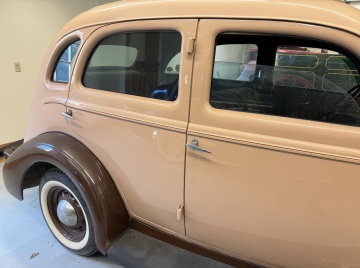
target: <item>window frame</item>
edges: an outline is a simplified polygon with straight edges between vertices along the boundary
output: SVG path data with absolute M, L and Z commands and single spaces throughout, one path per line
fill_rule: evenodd
M 129 21 L 110 24 L 96 29 L 86 40 L 81 49 L 74 67 L 67 103 L 68 108 L 84 110 L 90 110 L 95 113 L 105 116 L 113 116 L 117 118 L 133 118 L 136 114 L 140 122 L 156 121 L 158 125 L 163 127 L 174 120 L 182 127 L 188 117 L 188 113 L 183 111 L 189 111 L 191 86 L 190 79 L 193 72 L 194 54 L 186 53 L 187 49 L 187 39 L 195 39 L 198 23 L 198 19 L 182 19 L 180 24 L 178 19 L 150 20 L 145 21 Z M 88 58 L 96 45 L 104 38 L 110 35 L 117 33 L 133 31 L 153 31 L 151 30 L 178 31 L 181 35 L 182 41 L 181 48 L 182 54 L 181 61 L 182 65 L 180 69 L 179 78 L 179 94 L 177 100 L 173 102 L 164 101 L 156 99 L 145 98 L 126 94 L 116 94 L 112 92 L 91 89 L 83 86 L 81 80 Z
M 180 62 L 184 53 L 183 46 L 185 41 L 183 36 L 180 30 L 169 27 L 164 29 L 158 28 L 160 29 L 146 29 L 144 26 L 144 29 L 125 30 L 123 31 L 113 32 L 110 34 L 102 36 L 93 47 L 90 53 L 87 58 L 81 74 L 81 85 L 85 88 L 91 90 L 95 90 L 108 92 L 111 94 L 115 93 L 116 94 L 122 94 L 127 96 L 131 96 L 149 99 L 162 101 L 166 101 L 171 103 L 177 101 L 177 98 L 173 100 L 160 99 L 148 96 L 139 95 L 120 92 L 116 92 L 109 90 L 98 88 L 88 87 L 84 82 L 84 78 L 87 70 L 90 64 L 92 58 L 98 48 L 105 39 L 115 36 L 123 34 L 140 33 L 175 33 L 179 35 L 180 39 L 179 48 L 180 50 L 171 57 L 170 56 L 170 61 L 175 55 L 180 54 Z M 138 54 L 133 64 L 129 66 L 110 66 L 112 67 L 125 68 L 123 69 L 131 68 L 136 64 L 139 55 Z M 175 80 L 179 81 L 180 77 L 180 69 L 177 74 L 177 78 Z M 162 44 L 159 44 L 158 50 L 162 47 Z M 177 82 L 178 86 L 179 89 L 179 82 Z M 165 67 L 164 72 L 167 71 Z M 146 51 L 143 52 L 146 53 Z
M 81 50 L 82 41 L 80 37 L 75 37 L 77 38 L 72 39 L 67 42 L 66 41 L 66 45 L 62 46 L 62 48 L 57 55 L 55 62 L 52 66 L 52 70 L 50 76 L 50 82 L 55 83 L 65 84 L 69 84 L 71 79 L 72 72 L 76 58 L 79 53 L 80 48 Z M 60 81 L 54 80 L 54 76 L 56 72 L 57 67 L 60 62 L 64 62 L 68 64 L 69 64 L 69 79 L 66 83 L 66 81 Z M 66 61 L 61 61 L 61 58 L 67 49 L 77 42 L 79 43 L 78 46 L 77 50 L 70 62 Z M 71 49 L 70 51 L 70 58 L 71 56 Z

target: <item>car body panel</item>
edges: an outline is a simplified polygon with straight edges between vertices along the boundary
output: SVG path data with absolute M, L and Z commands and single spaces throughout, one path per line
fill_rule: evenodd
M 236 19 L 240 18 L 245 19 L 270 20 L 290 21 L 328 26 L 354 32 L 359 34 L 359 22 L 355 19 L 358 13 L 356 8 L 336 0 L 324 0 L 320 1 L 304 0 L 299 1 L 285 0 L 264 0 L 260 1 L 242 0 L 235 1 L 231 0 L 221 1 L 221 5 L 217 0 L 200 0 L 196 1 L 188 0 L 173 0 L 159 1 L 155 0 L 147 1 L 128 0 L 96 7 L 76 17 L 72 20 L 60 31 L 59 35 L 63 35 L 81 28 L 95 25 L 108 24 L 124 21 L 178 18 L 219 18 Z M 334 12 L 334 10 L 341 10 L 341 12 Z
M 184 148 L 188 118 L 193 55 L 187 52 L 187 40 L 195 37 L 198 20 L 183 20 L 180 25 L 176 20 L 148 21 L 145 26 L 140 22 L 114 24 L 103 27 L 95 32 L 88 40 L 80 54 L 78 63 L 75 69 L 67 107 L 71 109 L 75 120 L 67 120 L 72 130 L 92 145 L 102 159 L 111 166 L 115 175 L 114 180 L 119 189 L 122 193 L 131 217 L 145 220 L 148 224 L 180 234 L 185 235 L 183 218 L 178 220 L 176 215 L 178 207 L 184 206 Z M 103 38 L 112 34 L 140 30 L 146 31 L 153 30 L 174 30 L 180 32 L 182 36 L 182 49 L 181 70 L 179 80 L 179 96 L 177 100 L 172 102 L 104 91 L 84 87 L 81 82 L 84 68 L 88 58 L 94 46 Z M 165 190 L 160 194 L 156 194 L 159 185 Z
M 199 152 L 187 149 L 185 198 L 186 202 L 186 228 L 188 237 L 210 245 L 216 245 L 235 254 L 239 258 L 245 256 L 266 263 L 274 263 L 281 267 L 338 267 L 339 264 L 354 265 L 359 263 L 360 236 L 356 235 L 357 227 L 360 223 L 360 214 L 350 208 L 360 202 L 360 183 L 358 179 L 360 158 L 360 149 L 358 139 L 360 132 L 358 128 L 264 115 L 215 109 L 209 103 L 211 83 L 214 48 L 208 46 L 209 40 L 215 40 L 218 33 L 229 32 L 296 35 L 339 43 L 359 56 L 359 48 L 353 47 L 358 37 L 338 30 L 286 22 L 236 21 L 201 20 L 199 24 L 199 34 L 197 38 L 197 52 L 194 70 L 192 100 L 187 143 L 196 138 L 200 147 L 209 150 L 211 154 Z M 346 169 L 346 176 L 341 175 Z
M 65 105 L 69 94 L 69 83 L 59 83 L 51 81 L 52 72 L 58 58 L 65 46 L 79 39 L 82 45 L 93 31 L 99 27 L 90 27 L 76 31 L 64 36 L 59 40 L 55 39 L 50 45 L 47 52 L 39 73 L 44 74 L 38 79 L 32 102 L 32 108 L 30 111 L 28 124 L 25 135 L 25 141 L 26 141 L 42 133 L 52 131 L 58 131 L 68 133 L 69 130 L 66 119 L 60 114 L 66 111 Z M 76 61 L 77 54 L 73 60 Z

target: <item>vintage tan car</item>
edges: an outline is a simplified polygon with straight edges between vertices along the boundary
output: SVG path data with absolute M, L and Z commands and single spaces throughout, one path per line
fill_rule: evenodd
M 15 198 L 23 199 L 23 189 L 40 184 L 39 199 L 44 217 L 53 234 L 64 246 L 81 255 L 91 255 L 98 250 L 125 265 L 116 252 L 116 245 L 126 233 L 135 230 L 234 266 L 244 266 L 246 262 L 266 267 L 360 267 L 360 90 L 360 11 L 343 1 L 273 0 L 254 1 L 240 0 L 205 0 L 133 1 L 129 0 L 97 7 L 76 17 L 65 26 L 55 38 L 46 55 L 39 75 L 24 144 L 14 151 L 8 150 L 3 172 L 6 188 Z

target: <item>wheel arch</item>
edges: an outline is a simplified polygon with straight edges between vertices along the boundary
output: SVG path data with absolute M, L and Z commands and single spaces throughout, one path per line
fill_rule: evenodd
M 129 216 L 122 199 L 111 177 L 106 169 L 94 154 L 84 145 L 74 138 L 66 134 L 55 132 L 51 132 L 42 134 L 26 142 L 18 148 L 9 156 L 4 165 L 3 170 L 4 184 L 8 191 L 19 200 L 23 200 L 23 190 L 30 187 L 38 185 L 41 177 L 47 170 L 53 167 L 57 167 L 69 177 L 79 190 L 87 205 L 94 223 L 96 245 L 101 253 L 106 254 L 107 250 L 117 237 L 127 230 L 129 223 Z

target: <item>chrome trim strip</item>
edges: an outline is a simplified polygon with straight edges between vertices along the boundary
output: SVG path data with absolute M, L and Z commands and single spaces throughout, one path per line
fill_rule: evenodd
M 111 114 L 106 113 L 90 109 L 80 108 L 75 106 L 69 105 L 66 106 L 74 110 L 77 110 L 94 114 L 124 121 L 139 124 L 141 125 L 153 127 L 165 130 L 167 130 L 179 133 L 186 134 L 186 128 L 179 128 L 161 124 L 148 121 L 140 120 L 124 116 L 117 115 Z
M 252 141 L 244 139 L 233 138 L 221 136 L 214 134 L 209 134 L 196 131 L 192 131 L 188 131 L 188 136 L 193 136 L 200 137 L 212 140 L 226 142 L 241 145 L 254 147 L 267 150 L 279 151 L 280 152 L 295 154 L 311 157 L 321 158 L 322 159 L 326 159 L 343 162 L 356 164 L 360 164 L 360 157 L 356 157 L 346 156 L 334 153 L 330 153 L 314 151 L 305 149 L 301 149 L 293 147 L 289 147 L 264 143 L 262 142 Z

